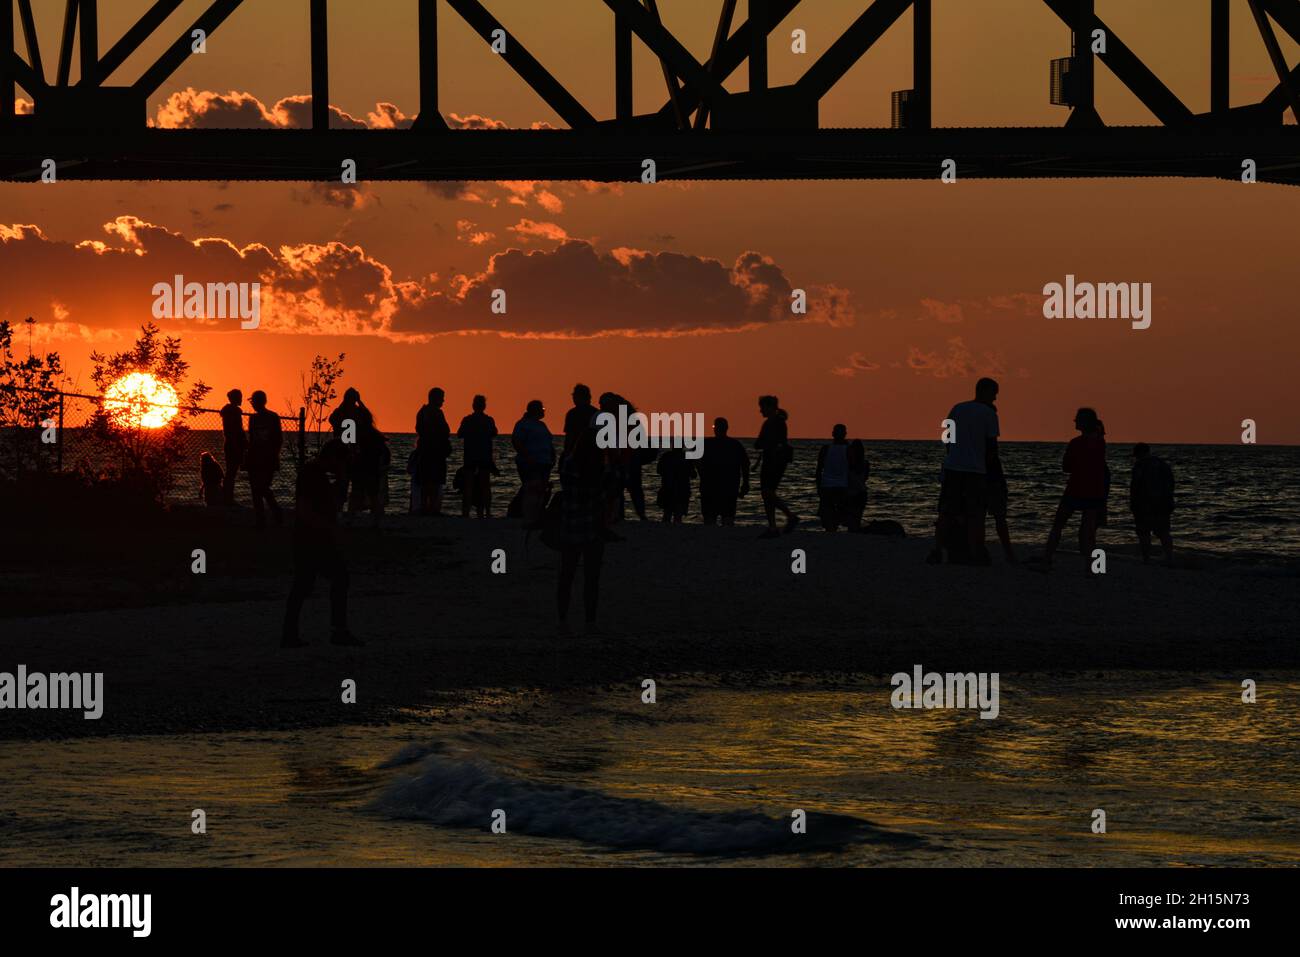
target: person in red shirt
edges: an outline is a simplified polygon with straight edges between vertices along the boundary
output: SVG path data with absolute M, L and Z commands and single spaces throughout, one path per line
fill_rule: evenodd
M 1070 441 L 1065 452 L 1062 468 L 1069 475 L 1063 495 L 1060 501 L 1046 546 L 1045 563 L 1050 567 L 1053 555 L 1058 546 L 1066 524 L 1075 511 L 1081 511 L 1079 538 L 1080 553 L 1088 560 L 1094 548 L 1097 528 L 1104 508 L 1107 489 L 1106 445 L 1096 410 L 1087 407 L 1078 409 L 1073 423 L 1081 434 Z

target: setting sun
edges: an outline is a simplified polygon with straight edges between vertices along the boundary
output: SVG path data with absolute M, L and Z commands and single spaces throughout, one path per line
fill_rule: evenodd
M 133 373 L 117 379 L 105 391 L 103 404 L 105 411 L 117 426 L 125 428 L 146 428 L 153 429 L 165 427 L 178 413 L 178 396 L 174 388 L 147 373 Z

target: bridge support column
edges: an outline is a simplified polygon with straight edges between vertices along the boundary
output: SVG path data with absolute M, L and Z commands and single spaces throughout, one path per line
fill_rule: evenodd
M 311 0 L 310 15 L 312 111 L 312 129 L 318 131 L 328 131 L 329 123 L 328 31 L 327 24 L 327 0 Z
M 80 84 L 89 87 L 98 86 L 98 33 L 97 0 L 80 0 L 79 17 L 80 59 Z
M 768 7 L 769 0 L 749 0 L 750 47 L 749 56 L 749 88 L 751 92 L 765 91 L 768 87 L 768 21 L 770 14 Z
M 1073 66 L 1071 83 L 1072 87 L 1073 109 L 1066 127 L 1093 127 L 1103 125 L 1095 107 L 1095 56 L 1092 49 L 1093 39 L 1092 34 L 1097 25 L 1094 0 L 1075 0 L 1076 8 L 1072 26 Z
M 630 120 L 634 113 L 633 84 L 633 30 L 627 17 L 622 11 L 615 11 L 615 66 L 616 118 L 623 121 Z
M 15 55 L 15 39 L 13 27 L 14 4 L 12 0 L 0 0 L 0 127 L 9 126 L 12 122 L 15 110 L 16 88 L 12 59 Z
M 416 121 L 423 129 L 437 125 L 435 117 L 439 111 L 438 97 L 439 93 L 438 60 L 437 0 L 420 0 L 418 12 L 419 72 L 419 116 Z
M 1211 0 L 1211 112 L 1223 118 L 1230 108 L 1229 84 L 1230 58 L 1230 13 L 1229 0 Z
M 932 122 L 932 0 L 913 0 L 913 86 L 915 101 L 911 109 L 910 128 L 931 129 Z

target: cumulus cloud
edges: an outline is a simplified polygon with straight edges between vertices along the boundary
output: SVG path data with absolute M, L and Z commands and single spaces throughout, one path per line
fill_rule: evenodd
M 861 373 L 876 371 L 880 368 L 880 364 L 870 360 L 861 352 L 854 352 L 848 358 L 845 365 L 830 369 L 832 374 L 843 377 L 851 378 Z
M 525 242 L 535 239 L 554 241 L 562 241 L 568 238 L 568 233 L 557 224 L 550 222 L 537 222 L 524 218 L 516 226 L 507 227 L 508 231 L 514 233 L 521 241 Z
M 240 246 L 224 238 L 191 238 L 133 216 L 122 216 L 104 225 L 104 237 L 77 242 L 52 239 L 33 225 L 0 225 L 0 287 L 7 291 L 1 307 L 8 316 L 55 316 L 64 321 L 95 328 L 131 328 L 151 315 L 154 285 L 182 274 L 187 282 L 257 282 L 261 284 L 261 333 L 305 333 L 384 336 L 393 339 L 422 339 L 443 334 L 483 332 L 526 337 L 669 336 L 731 331 L 780 322 L 802 321 L 844 324 L 852 320 L 852 307 L 842 289 L 810 289 L 808 316 L 790 315 L 790 283 L 777 263 L 755 252 L 743 252 L 731 266 L 710 257 L 622 248 L 604 251 L 583 240 L 563 239 L 552 249 L 510 249 L 492 256 L 481 273 L 440 279 L 436 274 L 403 278 L 360 246 L 338 242 Z M 506 313 L 493 312 L 493 292 L 499 288 L 507 293 Z M 477 228 L 466 220 L 457 229 L 472 236 Z
M 945 350 L 929 351 L 916 346 L 910 347 L 905 364 L 917 374 L 927 374 L 939 378 L 963 378 L 975 376 L 993 376 L 1005 374 L 1005 361 L 1000 353 L 986 352 L 976 356 L 966 345 L 962 337 L 954 337 L 947 340 Z

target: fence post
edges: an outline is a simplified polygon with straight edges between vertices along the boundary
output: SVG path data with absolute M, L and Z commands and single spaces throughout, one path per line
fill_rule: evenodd
M 298 415 L 298 468 L 301 469 L 305 460 L 305 422 L 306 418 L 305 407 L 300 407 Z
M 56 456 L 56 471 L 62 474 L 63 468 L 63 454 L 65 437 L 64 434 L 64 420 L 65 394 L 60 390 L 59 394 L 58 413 L 58 436 Z

